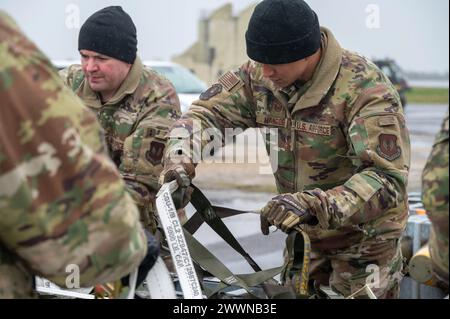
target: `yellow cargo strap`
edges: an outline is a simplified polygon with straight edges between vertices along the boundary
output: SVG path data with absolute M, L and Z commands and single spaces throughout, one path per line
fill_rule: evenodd
M 289 234 L 286 240 L 286 247 L 288 255 L 288 260 L 282 272 L 282 281 L 291 283 L 298 298 L 308 298 L 310 294 L 308 288 L 309 274 L 309 270 L 311 255 L 311 243 L 308 235 L 299 228 L 297 228 Z

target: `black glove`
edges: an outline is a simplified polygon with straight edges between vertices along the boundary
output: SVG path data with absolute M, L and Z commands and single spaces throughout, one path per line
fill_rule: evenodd
M 145 230 L 145 232 L 147 239 L 147 253 L 138 268 L 138 271 L 136 287 L 140 286 L 155 263 L 159 255 L 159 242 L 155 238 L 149 231 Z M 122 286 L 129 286 L 129 274 L 121 279 Z

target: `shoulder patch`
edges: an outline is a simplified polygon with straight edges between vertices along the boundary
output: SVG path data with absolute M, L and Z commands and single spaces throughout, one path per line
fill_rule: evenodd
M 229 92 L 239 85 L 241 82 L 242 86 L 244 84 L 238 76 L 234 73 L 230 71 L 228 71 L 219 78 L 219 83 L 222 84 L 225 89 Z
M 155 166 L 161 164 L 161 162 L 164 152 L 165 144 L 161 142 L 157 141 L 152 141 L 149 149 L 145 154 L 146 159 L 153 165 Z
M 208 89 L 200 95 L 200 100 L 204 101 L 208 101 L 209 100 L 213 97 L 217 95 L 222 92 L 222 85 L 220 84 L 214 84 Z
M 393 161 L 400 157 L 402 152 L 401 149 L 397 144 L 397 136 L 390 134 L 380 134 L 379 137 L 379 144 L 377 147 L 377 151 L 378 155 L 388 160 L 389 161 Z

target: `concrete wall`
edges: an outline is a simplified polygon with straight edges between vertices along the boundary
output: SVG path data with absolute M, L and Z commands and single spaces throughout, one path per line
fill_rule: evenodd
M 208 17 L 199 21 L 198 34 L 198 41 L 195 43 L 183 53 L 173 58 L 173 61 L 182 65 L 194 71 L 202 80 L 208 84 L 214 83 L 219 76 L 228 70 L 235 68 L 242 64 L 248 59 L 246 54 L 245 43 L 245 33 L 252 13 L 257 3 L 240 12 L 237 16 L 233 16 L 232 8 L 232 4 L 227 4 L 216 10 Z

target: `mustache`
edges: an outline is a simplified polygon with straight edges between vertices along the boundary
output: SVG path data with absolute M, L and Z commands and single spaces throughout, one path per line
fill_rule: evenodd
M 89 73 L 89 71 L 86 75 L 89 77 L 94 77 L 98 78 L 103 77 L 103 74 L 97 73 Z

